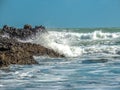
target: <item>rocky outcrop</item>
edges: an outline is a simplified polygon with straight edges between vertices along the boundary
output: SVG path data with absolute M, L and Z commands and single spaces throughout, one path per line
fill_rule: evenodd
M 24 29 L 20 29 L 22 31 L 17 31 L 18 29 L 15 29 L 15 31 L 13 31 L 13 27 L 11 30 L 10 27 L 6 26 L 3 27 L 2 32 L 1 30 L 2 35 L 6 33 L 10 35 L 10 38 L 0 36 L 0 68 L 3 67 L 10 66 L 8 65 L 14 64 L 18 64 L 23 65 L 28 64 L 26 65 L 33 64 L 38 64 L 38 62 L 34 60 L 33 56 L 39 56 L 43 55 L 41 56 L 57 57 L 63 57 L 65 56 L 58 53 L 51 49 L 49 49 L 43 46 L 36 44 L 28 43 L 24 43 L 20 42 L 15 38 L 24 39 L 32 35 L 32 34 L 36 34 L 38 32 L 46 32 L 45 28 L 40 26 L 39 27 L 35 27 L 34 30 L 35 30 L 34 32 L 32 31 L 33 29 L 30 25 L 26 25 L 25 24 Z M 27 33 L 30 32 L 29 34 Z M 24 37 L 21 36 L 23 35 Z
M 40 25 L 41 26 L 35 26 L 33 29 L 32 26 L 27 24 L 25 25 L 24 26 L 22 29 L 18 29 L 13 27 L 10 27 L 6 25 L 4 25 L 1 31 L 1 32 L 4 36 L 4 33 L 6 36 L 6 34 L 11 38 L 18 38 L 24 40 L 32 36 L 32 35 L 36 35 L 38 32 L 43 33 L 47 33 L 47 32 L 44 26 Z

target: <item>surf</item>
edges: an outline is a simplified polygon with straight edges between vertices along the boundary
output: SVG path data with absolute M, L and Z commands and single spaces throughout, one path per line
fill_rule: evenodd
M 27 40 L 32 43 L 40 44 L 48 48 L 52 49 L 57 52 L 63 54 L 67 57 L 80 57 L 84 55 L 95 54 L 95 53 L 102 54 L 117 54 L 120 50 L 119 44 L 120 42 L 120 32 L 112 32 L 114 33 L 108 32 L 104 32 L 101 30 L 96 30 L 92 32 L 83 33 L 79 32 L 76 32 L 64 30 L 59 31 L 55 30 L 51 30 L 50 32 L 48 29 L 48 33 L 39 34 L 41 33 L 36 34 L 36 36 L 33 36 L 33 37 Z

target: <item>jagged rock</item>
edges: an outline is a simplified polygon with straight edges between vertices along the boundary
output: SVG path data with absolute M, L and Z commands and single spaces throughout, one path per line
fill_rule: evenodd
M 32 26 L 27 24 L 25 26 L 24 24 L 24 29 L 32 29 Z
M 63 57 L 65 56 L 58 53 L 51 49 L 49 49 L 43 46 L 36 44 L 29 43 L 25 43 L 19 42 L 16 38 L 24 40 L 25 39 L 34 35 L 37 35 L 35 34 L 39 32 L 41 33 L 45 33 L 47 32 L 44 26 L 40 25 L 42 26 L 35 26 L 35 28 L 32 28 L 32 26 L 27 24 L 25 24 L 23 29 L 19 29 L 5 25 L 3 27 L 0 31 L 0 36 L 1 34 L 0 39 L 0 68 L 3 67 L 10 66 L 8 65 L 15 64 L 38 64 L 38 62 L 34 60 L 33 56 L 39 56 L 44 55 L 44 56 L 46 55 L 50 57 Z M 10 38 L 4 37 L 1 36 L 5 34 L 9 35 Z
M 22 39 L 26 39 L 34 35 L 37 35 L 35 34 L 39 32 L 43 33 L 47 32 L 44 26 L 40 25 L 41 26 L 35 26 L 35 28 L 32 28 L 32 26 L 28 24 L 24 25 L 23 29 L 19 29 L 12 27 L 10 27 L 6 25 L 4 25 L 1 31 L 3 34 L 7 34 L 10 36 L 8 37 L 14 38 L 18 38 L 24 40 Z

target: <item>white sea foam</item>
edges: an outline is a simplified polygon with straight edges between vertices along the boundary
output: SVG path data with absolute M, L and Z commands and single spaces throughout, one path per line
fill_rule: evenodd
M 10 38 L 10 37 L 7 33 L 3 35 L 0 35 L 3 37 Z
M 0 87 L 3 87 L 5 85 L 0 84 Z
M 99 53 L 103 53 L 105 52 L 113 54 L 114 53 L 115 55 L 116 51 L 119 51 L 120 50 L 119 46 L 109 46 L 109 44 L 113 44 L 117 42 L 114 40 L 118 40 L 120 38 L 120 34 L 119 32 L 115 33 L 105 33 L 101 31 L 96 31 L 89 33 L 84 33 L 72 32 L 68 32 L 62 31 L 64 32 L 54 31 L 49 31 L 49 33 L 42 34 L 38 34 L 35 38 L 34 36 L 31 40 L 29 40 L 30 42 L 40 44 L 48 48 L 55 50 L 55 51 L 63 54 L 67 57 L 74 57 L 81 56 L 83 54 Z
M 33 41 L 31 42 L 35 43 L 40 44 L 48 48 L 55 50 L 55 51 L 63 54 L 67 56 L 68 57 L 74 57 L 78 56 L 82 54 L 82 49 L 77 47 L 71 46 L 65 42 L 67 42 L 67 38 L 66 40 L 64 39 L 61 38 L 63 37 L 60 37 L 56 34 L 50 32 L 49 34 L 45 34 L 38 36 L 36 37 L 38 38 L 33 39 Z
M 67 56 L 72 56 L 70 57 L 77 56 L 86 55 L 86 57 L 84 57 L 78 58 L 80 57 L 72 58 L 59 58 L 33 57 L 41 64 L 39 65 L 34 65 L 10 66 L 9 70 L 0 70 L 0 76 L 1 81 L 0 86 L 1 90 L 7 89 L 12 87 L 14 89 L 20 88 L 21 89 L 32 88 L 46 90 L 50 89 L 53 90 L 62 89 L 60 90 L 77 89 L 87 89 L 98 90 L 99 88 L 102 90 L 111 89 L 117 89 L 119 90 L 120 78 L 120 71 L 119 73 L 120 65 L 120 59 L 119 61 L 120 55 L 116 53 L 120 51 L 120 42 L 119 37 L 120 39 L 120 34 L 119 32 L 111 33 L 105 33 L 101 31 L 96 31 L 89 33 L 69 32 L 64 31 L 64 32 L 53 31 L 49 31 L 49 33 L 47 34 L 39 35 L 39 34 L 35 37 L 33 37 L 26 42 L 30 42 L 40 44 L 53 49 L 58 52 L 63 53 Z M 101 60 L 103 59 L 108 60 L 105 64 L 105 62 L 101 63 L 83 63 L 83 61 L 96 60 Z M 113 58 L 114 56 L 118 58 Z

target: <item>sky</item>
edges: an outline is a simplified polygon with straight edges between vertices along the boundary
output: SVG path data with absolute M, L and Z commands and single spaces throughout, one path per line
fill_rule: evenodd
M 66 28 L 70 28 L 89 27 L 120 27 L 120 0 L 0 0 L 0 27 L 1 27 L 5 24 L 12 26 L 19 27 L 21 27 L 25 24 L 30 24 L 34 26 L 37 25 L 44 25 L 44 26 L 52 28 L 52 27 L 61 28 L 59 27 Z

